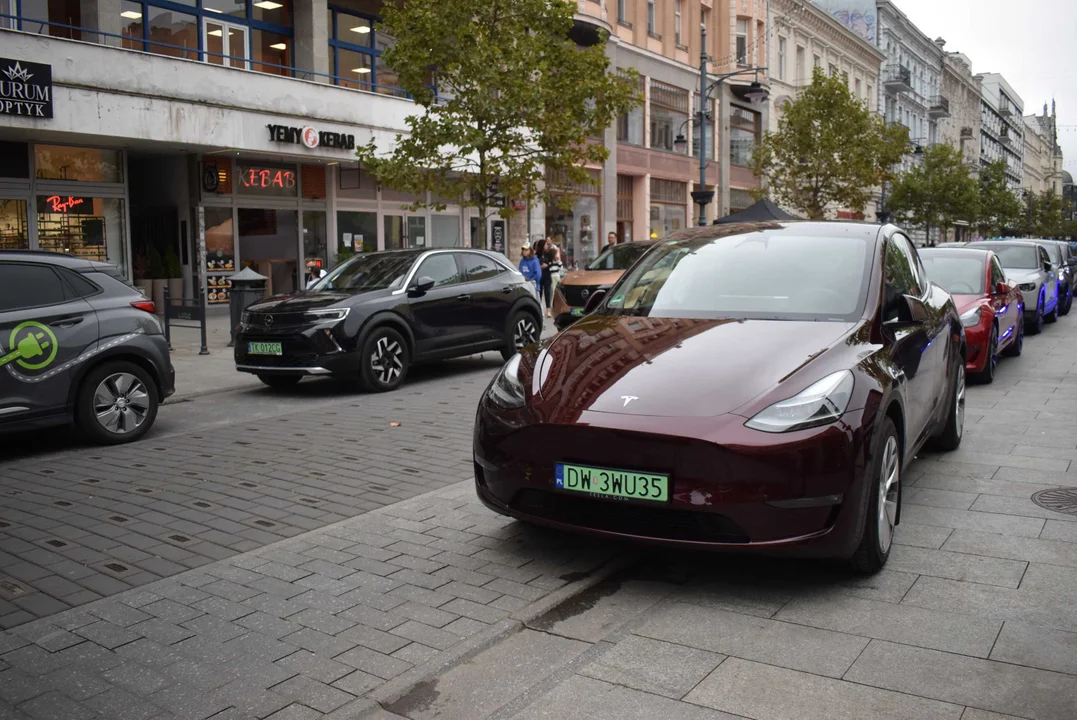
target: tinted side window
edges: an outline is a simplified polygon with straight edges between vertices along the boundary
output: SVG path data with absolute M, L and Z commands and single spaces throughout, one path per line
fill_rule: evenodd
M 66 282 L 69 288 L 68 297 L 69 299 L 90 297 L 101 292 L 101 289 L 81 274 L 62 269 L 57 269 Z
M 440 253 L 426 258 L 422 263 L 415 277 L 429 277 L 435 281 L 435 287 L 450 285 L 461 282 L 461 277 L 455 257 L 449 253 Z
M 1005 282 L 1005 275 L 1000 265 L 997 257 L 992 257 L 991 264 L 991 289 L 993 292 L 999 283 Z
M 919 259 L 910 241 L 904 235 L 896 234 L 893 239 L 897 247 L 906 257 L 911 273 L 911 281 L 909 294 L 919 297 L 924 289 L 924 280 L 925 276 L 923 268 L 920 264 Z
M 494 261 L 477 253 L 465 253 L 460 256 L 464 264 L 467 275 L 469 281 L 475 281 L 489 279 L 495 277 L 502 272 L 502 268 Z
M 65 297 L 65 287 L 59 276 L 49 266 L 26 263 L 0 263 L 0 311 L 47 306 L 65 302 L 70 292 Z
M 884 316 L 886 320 L 897 319 L 897 302 L 902 295 L 918 295 L 914 273 L 909 257 L 896 242 L 897 236 L 887 242 L 885 247 L 884 288 Z
M 1048 263 L 1052 264 L 1050 257 L 1047 252 L 1043 247 L 1038 247 L 1040 260 L 1041 264 Z

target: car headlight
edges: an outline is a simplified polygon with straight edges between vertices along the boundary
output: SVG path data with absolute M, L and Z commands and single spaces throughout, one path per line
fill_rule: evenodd
M 495 378 L 488 391 L 488 397 L 496 404 L 502 407 L 511 409 L 520 408 L 525 405 L 525 399 L 524 388 L 518 377 L 518 372 L 521 359 L 521 354 L 516 354 L 504 365 Z
M 839 419 L 846 409 L 851 398 L 854 384 L 853 374 L 848 369 L 830 375 L 813 384 L 792 398 L 775 403 L 757 414 L 745 423 L 747 427 L 765 432 L 778 433 L 810 428 L 831 423 Z
M 246 325 L 250 324 L 250 313 L 245 311 L 241 312 L 241 324 Z
M 334 321 L 343 319 L 349 314 L 350 308 L 326 308 L 322 309 L 315 309 L 306 311 L 306 315 L 310 316 L 313 320 L 318 322 L 327 321 Z
M 1032 292 L 1036 290 L 1036 283 L 1023 283 L 1018 286 L 1021 291 L 1026 292 Z
M 977 306 L 977 307 L 961 315 L 961 322 L 963 327 L 968 328 L 974 327 L 978 325 L 982 318 L 982 306 Z

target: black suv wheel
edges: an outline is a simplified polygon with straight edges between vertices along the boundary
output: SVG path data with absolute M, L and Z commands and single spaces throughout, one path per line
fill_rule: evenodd
M 398 331 L 387 326 L 374 329 L 365 340 L 360 355 L 360 381 L 363 388 L 372 392 L 384 392 L 396 389 L 404 380 L 408 371 L 410 358 L 407 343 Z

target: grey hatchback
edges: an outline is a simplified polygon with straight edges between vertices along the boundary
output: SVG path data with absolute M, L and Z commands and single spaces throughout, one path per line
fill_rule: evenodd
M 160 402 L 174 392 L 174 374 L 161 323 L 153 313 L 154 307 L 113 265 L 54 253 L 0 251 L 0 431 L 14 431 L 74 422 L 91 440 L 100 444 L 115 444 L 134 441 L 143 436 L 154 423 Z

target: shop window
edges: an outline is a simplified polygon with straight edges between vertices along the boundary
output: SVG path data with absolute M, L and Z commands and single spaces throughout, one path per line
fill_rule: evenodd
M 326 213 L 322 211 L 305 211 L 302 213 L 304 260 L 308 262 L 314 261 L 317 267 L 325 269 L 328 262 L 327 249 L 327 228 Z
M 0 178 L 29 179 L 29 147 L 26 143 L 0 142 Z
M 7 250 L 24 250 L 29 248 L 29 233 L 27 211 L 27 201 L 20 199 L 0 199 L 0 249 Z
M 295 166 L 285 166 L 239 163 L 237 171 L 237 188 L 240 195 L 268 197 L 297 197 L 297 178 Z
M 460 219 L 458 215 L 432 214 L 431 219 L 431 247 L 460 247 Z
M 292 61 L 291 38 L 280 34 L 261 30 L 252 29 L 252 69 L 260 72 L 288 76 L 292 74 Z
M 681 88 L 653 80 L 651 81 L 650 148 L 687 154 L 686 143 L 679 146 L 675 143 L 676 136 L 682 133 L 687 126 L 689 103 L 689 92 Z
M 372 211 L 368 212 L 337 211 L 337 228 L 338 234 L 337 249 L 338 253 L 346 249 L 364 252 L 373 252 L 377 250 L 377 234 L 378 230 L 377 213 Z
M 760 139 L 761 117 L 760 113 L 737 106 L 732 106 L 730 121 L 730 162 L 735 165 L 750 166 L 754 149 Z
M 299 239 L 297 210 L 279 210 L 239 207 L 237 211 L 237 234 L 243 266 L 249 266 L 269 278 L 267 290 L 270 294 L 293 293 L 300 285 L 300 273 L 298 267 Z
M 552 202 L 547 203 L 546 232 L 562 249 L 563 264 L 569 268 L 581 267 L 593 260 L 597 253 L 596 233 L 601 224 L 599 213 L 599 197 L 601 190 L 601 178 L 598 170 L 590 171 L 589 183 L 572 183 L 565 173 L 548 170 L 546 174 L 546 186 L 556 193 Z
M 40 250 L 64 253 L 90 260 L 112 262 L 122 268 L 126 266 L 124 248 L 124 204 L 122 199 L 111 198 L 78 197 L 67 195 L 37 195 L 36 201 L 38 242 Z
M 617 214 L 617 234 L 620 242 L 631 242 L 633 237 L 632 232 L 632 224 L 634 213 L 634 186 L 635 178 L 631 176 L 617 175 L 617 196 L 616 200 Z
M 327 198 L 326 175 L 326 167 L 318 165 L 304 165 L 300 167 L 302 186 L 302 196 L 305 199 L 320 200 Z
M 687 183 L 656 178 L 651 178 L 650 237 L 654 239 L 661 238 L 686 226 L 687 212 L 686 208 L 687 200 Z
M 207 254 L 206 259 L 206 270 L 210 272 L 219 271 L 235 271 L 235 246 L 233 213 L 232 208 L 206 207 L 204 211 L 205 221 L 205 234 Z
M 45 145 L 34 145 L 36 179 L 107 183 L 123 183 L 122 158 L 120 151 L 106 149 Z
M 23 31 L 76 40 L 83 39 L 81 29 L 81 0 L 20 0 L 20 26 Z M 93 41 L 98 40 L 94 36 L 86 39 Z

